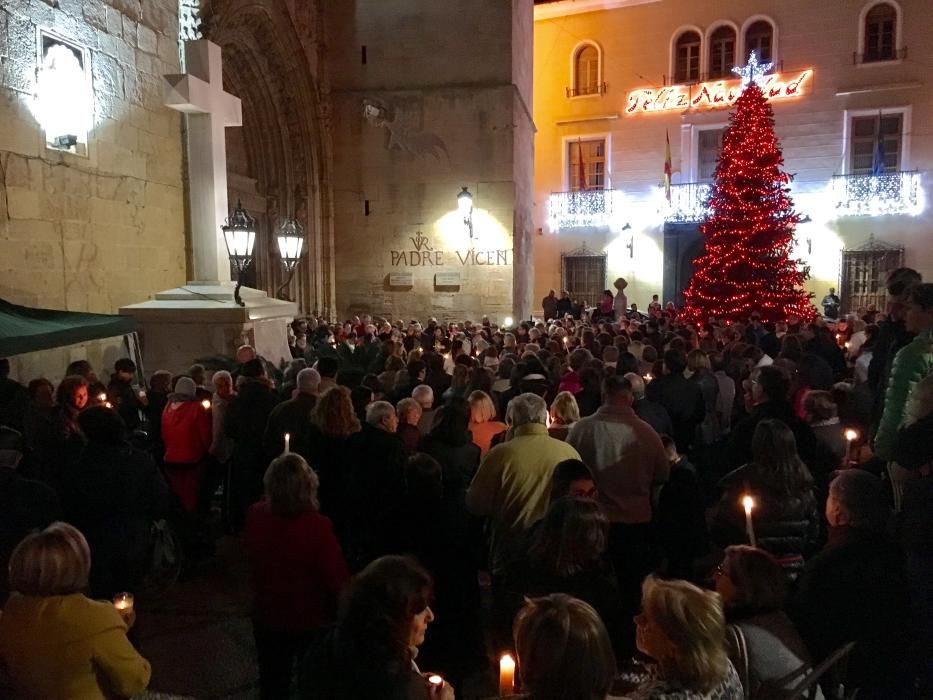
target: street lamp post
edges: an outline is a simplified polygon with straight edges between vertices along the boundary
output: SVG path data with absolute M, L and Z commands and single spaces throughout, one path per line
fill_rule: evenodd
M 296 268 L 303 254 L 305 240 L 303 227 L 295 220 L 287 219 L 280 229 L 277 239 L 281 259 L 286 271 L 286 277 L 284 283 L 280 286 L 277 296 L 281 297 L 282 293 L 290 283 Z
M 256 234 L 256 222 L 242 206 L 239 199 L 233 213 L 222 227 L 225 242 L 229 258 L 237 273 L 237 282 L 234 293 L 235 302 L 242 307 L 246 305 L 240 297 L 240 290 L 244 282 L 246 269 L 252 261 Z

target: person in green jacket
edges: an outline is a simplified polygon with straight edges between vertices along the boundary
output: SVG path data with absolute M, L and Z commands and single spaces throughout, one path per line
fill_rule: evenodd
M 916 334 L 914 340 L 898 352 L 894 360 L 885 396 L 883 413 L 874 443 L 874 454 L 882 460 L 891 461 L 897 440 L 897 432 L 903 422 L 905 409 L 910 395 L 916 384 L 933 372 L 933 282 L 917 285 L 910 293 L 906 324 L 907 330 Z M 901 491 L 898 485 L 904 478 L 901 468 L 892 464 L 889 468 L 895 495 L 895 507 L 899 508 L 899 495 Z

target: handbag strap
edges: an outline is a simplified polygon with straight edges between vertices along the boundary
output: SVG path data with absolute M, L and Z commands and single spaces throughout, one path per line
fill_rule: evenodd
M 746 698 L 750 697 L 749 659 L 746 638 L 740 626 L 736 624 L 727 626 L 732 636 L 732 647 L 736 650 L 737 656 L 736 660 L 737 664 L 736 670 L 739 676 Z

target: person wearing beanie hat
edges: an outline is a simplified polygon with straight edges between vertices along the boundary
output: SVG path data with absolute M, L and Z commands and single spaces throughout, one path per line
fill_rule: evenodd
M 321 375 L 314 368 L 305 368 L 299 372 L 296 379 L 297 387 L 292 398 L 276 406 L 270 414 L 263 438 L 263 448 L 269 461 L 285 452 L 284 435 L 289 434 L 289 451 L 301 454 L 307 461 L 309 457 L 311 432 L 311 414 L 317 403 L 317 389 L 321 381 Z
M 186 512 L 193 513 L 196 508 L 201 487 L 208 465 L 207 459 L 212 442 L 212 428 L 211 405 L 209 401 L 201 402 L 197 400 L 197 388 L 193 379 L 183 375 L 177 381 L 162 416 L 162 439 L 165 446 L 164 460 L 167 478 L 172 489 Z

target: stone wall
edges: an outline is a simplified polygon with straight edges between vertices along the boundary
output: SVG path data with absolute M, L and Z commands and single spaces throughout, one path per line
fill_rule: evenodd
M 532 210 L 533 126 L 530 113 L 532 2 L 487 0 L 469 5 L 421 0 L 360 0 L 355 3 L 333 3 L 327 13 L 328 45 L 342 47 L 330 55 L 333 120 L 335 243 L 335 281 L 338 317 L 368 312 L 397 318 L 478 318 L 485 313 L 495 320 L 524 313 L 530 299 Z M 473 195 L 473 237 L 457 207 L 457 196 L 463 186 Z
M 148 299 L 153 292 L 185 282 L 185 251 L 181 132 L 179 114 L 163 107 L 162 74 L 178 72 L 177 0 L 57 0 L 54 7 L 41 0 L 3 0 L 0 10 L 0 246 L 0 297 L 22 304 L 95 312 L 115 312 L 120 306 Z M 44 135 L 33 113 L 37 62 L 37 28 L 50 30 L 87 51 L 93 89 L 93 120 L 86 157 L 46 148 Z

